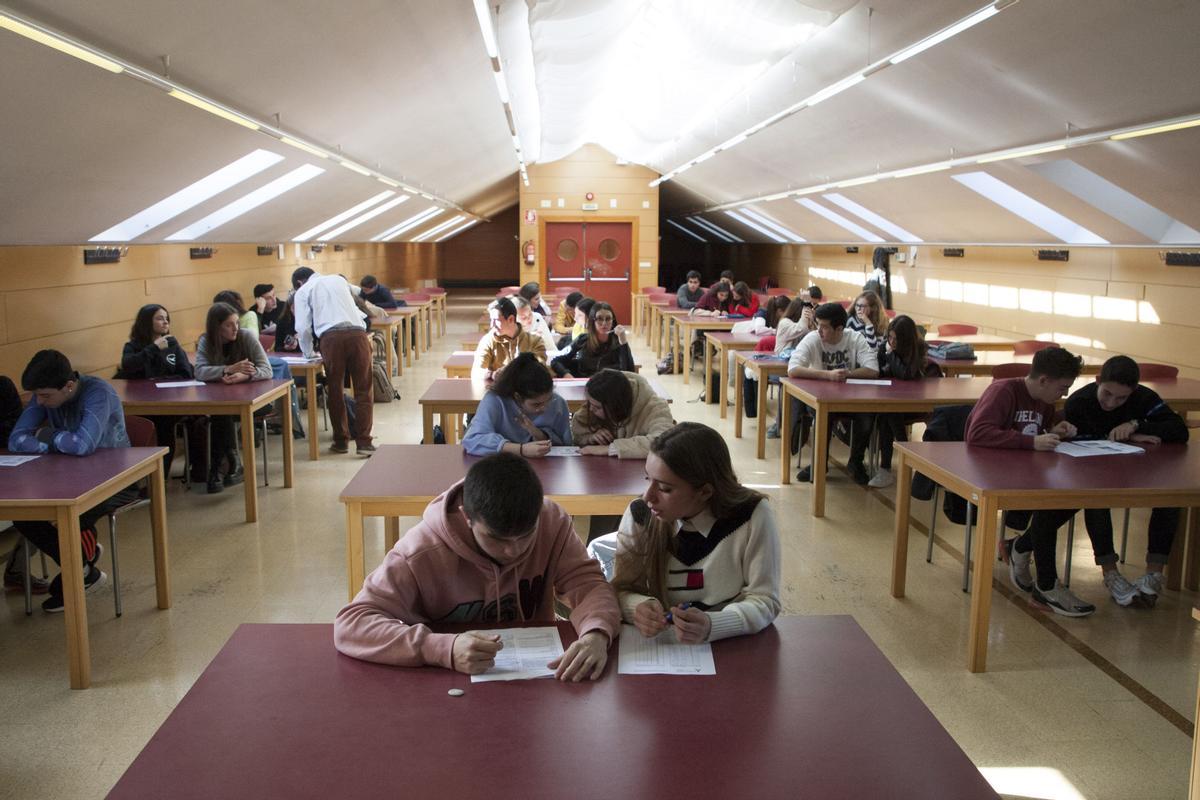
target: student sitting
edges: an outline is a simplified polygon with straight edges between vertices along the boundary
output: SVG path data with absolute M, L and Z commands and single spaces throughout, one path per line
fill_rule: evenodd
M 719 276 L 719 281 L 724 282 L 731 286 L 732 286 L 737 282 L 733 271 L 728 269 L 727 269 L 722 271 Z
M 593 375 L 585 386 L 585 404 L 571 418 L 572 438 L 583 454 L 642 459 L 647 456 L 652 438 L 667 431 L 675 424 L 666 401 L 659 397 L 646 379 L 636 373 L 605 369 Z
M 300 348 L 295 325 L 294 294 L 286 302 L 281 304 L 282 309 L 277 318 L 275 338 L 273 352 L 297 353 Z
M 195 374 L 196 380 L 229 384 L 271 379 L 272 369 L 256 333 L 239 326 L 239 316 L 233 307 L 224 303 L 215 303 L 209 310 L 206 317 L 206 331 L 199 339 Z M 243 481 L 243 470 L 239 462 L 235 426 L 235 416 L 215 415 L 210 418 L 210 435 L 211 443 L 207 492 L 216 493 Z M 223 477 L 220 472 L 221 458 L 227 459 L 228 467 Z
M 557 376 L 589 377 L 602 369 L 610 368 L 634 372 L 633 357 L 627 341 L 627 333 L 623 326 L 617 324 L 614 311 L 608 303 L 598 302 L 592 306 L 588 316 L 588 331 L 571 342 L 568 352 L 554 359 L 551 363 L 552 368 Z
M 817 324 L 817 336 L 806 336 L 795 349 L 788 363 L 788 377 L 842 382 L 850 378 L 875 378 L 878 374 L 878 362 L 876 353 L 860 333 L 846 329 L 847 313 L 839 303 L 827 303 L 818 307 L 814 313 Z M 851 446 L 847 466 L 855 482 L 865 486 L 869 481 L 863 461 L 870 437 L 873 418 L 870 414 L 851 414 Z M 797 481 L 809 481 L 812 471 L 807 466 L 798 471 Z M 833 422 L 832 418 L 824 433 L 828 442 Z M 807 425 L 807 418 L 797 420 L 798 425 Z M 800 405 L 797 400 L 793 409 Z
M 508 452 L 530 457 L 544 457 L 552 445 L 570 445 L 572 441 L 568 408 L 564 399 L 554 392 L 553 379 L 542 363 L 531 353 L 525 352 L 518 355 L 497 377 L 482 399 L 464 437 L 463 445 L 467 453 L 474 455 Z
M 555 315 L 553 325 L 554 333 L 561 337 L 570 335 L 575 321 L 575 309 L 580 300 L 584 298 L 583 292 L 573 291 L 566 296 L 560 303 Z
M 789 301 L 785 311 L 777 319 L 775 324 L 776 336 L 774 352 L 778 355 L 795 348 L 806 335 L 817 329 L 814 315 L 815 306 L 801 297 L 797 297 Z
M 701 280 L 701 273 L 695 270 L 690 270 L 686 276 L 686 282 L 677 289 L 677 308 L 685 310 L 689 310 L 695 307 L 705 292 L 700 286 Z
M 597 679 L 605 668 L 608 648 L 619 627 L 620 615 L 613 590 L 583 547 L 565 510 L 545 497 L 539 479 L 527 462 L 511 454 L 496 454 L 471 465 L 465 478 L 427 505 L 422 520 L 387 553 L 384 562 L 368 576 L 356 598 L 339 612 L 334 624 L 334 644 L 341 653 L 363 660 L 400 666 L 438 666 L 469 674 L 481 674 L 493 666 L 495 655 L 501 648 L 498 637 L 481 630 L 457 634 L 432 632 L 427 623 L 522 622 L 554 623 L 556 598 L 571 609 L 570 619 L 579 637 L 561 657 L 549 663 L 559 680 Z
M 1054 450 L 1061 440 L 1075 437 L 1077 428 L 1065 420 L 1055 423 L 1055 402 L 1065 395 L 1081 371 L 1082 359 L 1059 347 L 1051 347 L 1035 352 L 1029 376 L 994 381 L 983 393 L 968 417 L 965 440 L 968 445 L 1013 449 Z M 1002 550 L 1010 569 L 1010 579 L 1021 592 L 1032 592 L 1035 599 L 1057 613 L 1066 616 L 1085 616 L 1094 612 L 1095 606 L 1082 601 L 1058 582 L 1055 561 L 1056 530 L 1063 518 L 1056 522 L 1059 511 L 1034 513 L 1028 529 L 1020 537 L 1003 542 Z M 1030 569 L 1030 560 L 1035 560 L 1038 574 L 1035 585 Z
M 508 297 L 489 303 L 488 310 L 492 327 L 480 340 L 477 346 L 472 371 L 472 379 L 490 380 L 507 364 L 514 360 L 518 354 L 528 352 L 533 354 L 540 363 L 547 363 L 545 345 L 542 339 L 523 329 L 517 319 L 515 304 Z
M 729 314 L 749 318 L 755 315 L 759 307 L 758 295 L 744 282 L 738 282 L 732 286 Z
M 684 422 L 653 439 L 645 466 L 649 483 L 643 497 L 629 504 L 618 530 L 614 581 L 624 620 L 632 622 L 644 636 L 652 637 L 672 626 L 679 642 L 698 643 L 762 631 L 780 612 L 780 545 L 774 514 L 765 496 L 738 483 L 725 441 L 718 432 L 699 423 Z
M 820 305 L 823 299 L 823 292 L 817 285 L 812 285 L 800 292 L 800 298 L 811 304 Z
M 924 340 L 912 319 L 906 315 L 898 315 L 887 329 L 886 342 L 878 346 L 878 359 L 881 377 L 896 380 L 912 381 L 930 377 L 941 377 L 941 369 L 927 359 L 927 347 Z M 907 441 L 907 430 L 908 414 L 876 414 L 875 423 L 877 427 L 880 458 L 880 467 L 867 485 L 874 488 L 881 488 L 893 485 L 896 479 L 890 469 L 895 441 Z
M 529 282 L 521 287 L 518 294 L 529 303 L 535 313 L 539 314 L 546 318 L 551 317 L 551 311 L 543 301 L 540 289 L 540 285 L 536 282 Z
M 569 340 L 565 343 L 560 340 L 560 350 L 569 347 L 570 343 L 580 336 L 586 334 L 588 319 L 591 309 L 597 301 L 592 298 L 584 297 L 577 302 L 575 309 L 574 324 L 572 328 Z
M 379 283 L 374 275 L 364 275 L 360 280 L 359 286 L 363 300 L 384 309 L 393 309 L 408 305 L 404 300 L 397 300 L 389 288 Z
M 557 342 L 544 317 L 534 311 L 527 301 L 517 294 L 509 298 L 515 304 L 517 315 L 517 320 L 523 330 L 540 339 L 543 343 L 548 358 L 552 358 L 558 355 Z
M 689 314 L 701 316 L 725 316 L 730 314 L 732 290 L 730 284 L 722 281 L 709 288 L 693 308 L 689 310 Z
M 214 296 L 212 303 L 224 303 L 232 307 L 238 315 L 239 327 L 252 331 L 257 338 L 260 332 L 258 318 L 253 309 L 248 311 L 240 294 L 232 290 L 223 290 Z
M 8 449 L 13 452 L 37 454 L 58 453 L 76 456 L 89 456 L 98 449 L 130 447 L 121 402 L 113 388 L 103 380 L 75 372 L 66 356 L 55 350 L 42 350 L 35 354 L 22 375 L 22 388 L 33 393 L 33 398 L 20 416 L 7 440 Z M 134 488 L 126 488 L 85 512 L 79 518 L 82 552 L 84 590 L 89 593 L 103 585 L 107 575 L 96 566 L 102 552 L 94 525 L 112 509 L 133 501 L 138 496 Z M 58 531 L 53 523 L 42 521 L 16 521 L 13 526 L 28 540 L 57 563 L 61 565 Z M 61 574 L 53 579 L 42 607 L 47 613 L 59 613 L 64 607 Z
M 10 435 L 22 412 L 21 399 L 13 381 L 6 376 L 0 375 L 0 442 L 6 446 Z M 10 554 L 4 574 L 4 585 L 6 589 L 22 590 L 24 585 L 24 560 L 20 558 L 21 550 L 19 543 Z M 38 576 L 29 576 L 33 594 L 46 594 L 50 585 Z
M 847 321 L 847 329 L 861 333 L 867 341 L 868 345 L 873 349 L 877 349 L 887 341 L 888 318 L 884 312 L 882 303 L 878 295 L 871 291 L 867 291 L 860 294 L 855 300 L 853 306 L 853 314 Z
M 253 288 L 254 304 L 252 308 L 256 316 L 260 333 L 267 334 L 273 334 L 279 317 L 283 311 L 284 305 L 278 302 L 273 284 L 258 284 Z
M 120 366 L 114 377 L 118 379 L 193 379 L 193 369 L 187 355 L 174 336 L 170 336 L 170 319 L 168 311 L 159 304 L 148 304 L 140 307 L 130 331 L 130 340 L 124 345 Z M 175 451 L 175 426 L 181 420 L 179 416 L 158 415 L 146 417 L 155 424 L 157 445 L 169 448 L 164 460 L 164 475 L 169 476 Z

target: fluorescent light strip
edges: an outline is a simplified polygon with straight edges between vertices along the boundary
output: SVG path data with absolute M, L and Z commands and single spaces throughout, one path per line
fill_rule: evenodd
M 852 213 L 878 228 L 885 231 L 895 237 L 897 241 L 915 243 L 923 242 L 924 240 L 907 230 L 874 212 L 838 193 L 824 194 L 824 199 L 833 203 Z
M 291 240 L 295 242 L 301 242 L 314 241 L 319 232 L 328 229 L 394 195 L 395 192 L 388 190 L 380 193 L 307 230 Z
M 507 106 L 510 101 L 504 76 L 502 71 L 498 69 L 493 72 L 493 75 L 502 104 Z
M 259 149 L 204 177 L 93 237 L 88 241 L 130 241 L 233 186 L 284 160 L 282 156 L 265 150 Z
M 281 136 L 280 141 L 293 147 L 301 150 L 317 157 L 324 159 L 328 159 L 328 154 L 311 146 L 287 136 Z
M 1109 242 L 1082 226 L 986 172 L 979 171 L 951 176 L 954 180 L 1051 235 L 1069 244 L 1108 244 Z
M 195 95 L 177 88 L 173 88 L 168 92 L 170 96 L 229 121 L 255 131 L 260 130 L 260 125 L 230 110 L 201 98 Z
M 455 225 L 463 219 L 463 215 L 458 215 L 445 221 L 412 239 L 413 242 L 420 242 L 445 230 Z
M 714 230 L 713 226 L 706 224 L 706 221 L 696 217 L 690 217 L 686 220 L 700 228 L 710 235 L 715 235 L 720 241 L 728 243 L 733 243 L 731 236 L 719 230 Z
M 720 227 L 706 219 L 697 215 L 687 218 L 692 222 L 702 227 L 726 241 L 732 243 L 744 243 L 744 241 L 732 233 Z
M 436 206 L 433 206 L 405 220 L 371 239 L 371 241 L 389 241 L 405 231 L 417 226 L 441 213 L 442 209 Z
M 890 177 L 901 178 L 951 169 L 951 161 L 943 161 L 899 170 L 891 173 Z
M 403 194 L 351 220 L 336 228 L 318 236 L 318 240 L 331 240 L 352 229 L 394 208 L 410 199 L 409 195 Z
M 707 244 L 707 240 L 673 220 L 667 218 L 666 222 L 699 242 Z
M 195 240 L 222 225 L 240 216 L 325 172 L 323 168 L 312 165 L 303 165 L 210 214 L 199 221 L 188 226 L 167 237 L 167 241 L 190 241 Z
M 498 46 L 491 16 L 491 11 L 487 0 L 474 0 L 474 7 L 480 29 L 484 40 L 485 48 L 489 58 L 495 59 L 498 55 Z
M 857 73 L 841 80 L 821 90 L 807 98 L 800 104 L 800 108 L 808 107 L 812 107 L 862 82 L 867 77 L 861 73 Z
M 873 175 L 844 181 L 834 184 L 835 188 L 845 188 L 877 182 L 880 179 L 878 175 Z
M 782 235 L 790 241 L 800 243 L 805 242 L 805 239 L 776 221 L 765 214 L 749 207 L 738 209 L 744 214 Z
M 993 4 L 984 7 L 955 23 L 901 51 L 889 59 L 890 64 L 898 64 L 982 22 L 998 13 L 1000 9 Z
M 396 188 L 398 188 L 402 185 L 398 182 L 388 178 L 379 176 L 376 176 L 376 180 L 384 184 Z
M 796 202 L 838 226 L 858 236 L 863 240 L 871 242 L 883 242 L 882 238 L 834 211 L 823 206 L 808 198 L 797 198 Z
M 470 220 L 465 224 L 451 230 L 434 241 L 439 242 L 457 235 L 469 228 L 478 223 L 478 218 L 473 220 Z
M 124 67 L 115 61 L 103 56 L 79 42 L 42 26 L 18 18 L 6 11 L 0 10 L 0 27 L 56 50 L 113 73 L 118 74 L 124 71 Z
M 732 210 L 728 210 L 724 212 L 732 218 L 749 227 L 765 235 L 769 238 L 778 243 L 787 243 L 787 240 L 774 233 L 758 223 L 736 211 Z
M 371 172 L 363 167 L 350 161 L 344 160 L 340 160 L 339 163 L 344 167 L 352 171 L 365 176 L 371 176 Z
M 1200 125 L 1200 117 L 1195 117 L 1187 120 L 1131 130 L 1111 135 L 1110 138 L 1115 141 L 1119 141 L 1133 138 L 1178 130 L 1193 127 Z
M 1009 151 L 977 158 L 976 163 L 983 164 L 1016 158 L 1032 156 L 1063 150 L 1068 146 L 1064 143 Z

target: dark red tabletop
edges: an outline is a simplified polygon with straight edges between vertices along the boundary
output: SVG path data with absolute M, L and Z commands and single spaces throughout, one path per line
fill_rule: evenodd
M 600 681 L 569 684 L 543 680 L 471 684 L 469 678 L 440 668 L 393 668 L 353 660 L 334 651 L 331 625 L 241 625 L 113 789 L 110 798 L 169 796 L 179 799 L 224 797 L 585 798 L 890 798 L 998 798 L 979 772 L 851 616 L 781 617 L 763 633 L 714 643 L 714 677 L 617 676 L 615 645 Z M 575 637 L 566 623 L 559 625 L 565 644 Z M 450 688 L 464 689 L 464 697 L 448 697 Z
M 130 405 L 174 403 L 188 404 L 203 403 L 238 405 L 249 403 L 283 385 L 291 383 L 291 379 L 271 379 L 234 384 L 226 384 L 219 382 L 206 383 L 201 386 L 193 386 L 170 388 L 158 388 L 155 382 L 169 382 L 175 380 L 125 380 L 115 379 L 110 382 L 123 403 Z
M 0 467 L 0 503 L 32 505 L 44 502 L 55 503 L 71 502 L 125 471 L 134 468 L 155 454 L 164 454 L 167 449 L 156 447 L 135 448 L 103 448 L 86 457 L 57 454 L 46 454 L 15 467 Z
M 773 335 L 773 332 L 768 332 L 761 334 L 733 333 L 729 331 L 706 331 L 705 336 L 717 343 L 724 345 L 733 344 L 747 344 L 752 346 L 757 344 L 764 336 Z
M 480 380 L 469 380 L 453 378 L 443 378 L 432 381 L 418 401 L 423 404 L 445 402 L 470 402 L 477 403 L 482 400 L 491 383 Z M 586 379 L 576 378 L 567 378 L 554 380 L 554 391 L 572 406 L 583 404 Z M 649 381 L 658 396 L 670 402 L 670 396 L 656 380 Z
M 968 378 L 934 378 L 917 381 L 892 380 L 891 385 L 857 384 L 809 379 L 784 378 L 783 382 L 801 388 L 821 402 L 860 401 L 866 403 L 896 401 L 930 402 L 936 404 L 957 404 L 974 403 L 992 382 L 990 377 Z
M 465 455 L 461 445 L 381 445 L 378 450 L 359 470 L 339 496 L 342 501 L 393 497 L 434 497 L 465 476 L 466 470 L 481 457 Z M 593 456 L 528 458 L 547 496 L 581 495 L 640 495 L 646 487 L 644 460 Z

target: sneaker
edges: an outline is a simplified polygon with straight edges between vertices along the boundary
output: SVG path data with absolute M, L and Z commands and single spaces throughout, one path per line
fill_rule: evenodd
M 107 580 L 107 575 L 97 567 L 89 565 L 89 569 L 84 579 L 84 594 L 89 594 L 103 586 Z M 62 613 L 65 607 L 63 598 L 52 596 L 42 602 L 42 610 L 47 613 Z
M 1065 587 L 1060 582 L 1056 581 L 1053 589 L 1047 590 L 1042 590 L 1035 585 L 1032 592 L 1034 600 L 1047 606 L 1056 614 L 1069 617 L 1081 617 L 1091 615 L 1095 610 L 1095 606 L 1084 602 L 1075 596 Z
M 378 450 L 373 444 L 367 444 L 365 445 L 356 445 L 356 454 L 361 455 L 368 458 Z
M 1032 551 L 1024 553 L 1015 550 L 1016 539 L 1006 539 L 1003 544 L 1004 550 L 1004 560 L 1008 562 L 1010 579 L 1015 588 L 1020 591 L 1028 593 L 1034 590 L 1035 582 L 1031 571 Z
M 874 488 L 885 488 L 891 486 L 895 483 L 895 478 L 890 469 L 880 468 L 870 480 L 868 486 Z
M 348 443 L 343 442 L 341 443 L 335 441 L 330 447 L 330 452 L 340 454 L 345 454 L 349 452 Z
M 848 465 L 848 469 L 852 478 L 857 485 L 864 486 L 868 485 L 870 478 L 862 462 L 853 462 Z
M 1145 574 L 1132 583 L 1136 587 L 1146 605 L 1150 607 L 1154 606 L 1164 587 L 1164 577 L 1162 571 L 1150 571 Z
M 24 592 L 24 580 L 21 571 L 5 571 L 4 576 L 4 586 L 6 590 Z M 49 590 L 49 582 L 39 576 L 31 576 L 30 580 L 32 594 L 46 594 Z
M 766 431 L 765 436 L 768 439 L 776 439 L 780 438 L 780 432 L 778 422 L 769 426 Z
M 812 482 L 812 469 L 811 465 L 807 465 L 799 470 L 796 477 L 797 481 L 802 482 Z M 826 470 L 826 474 L 828 474 L 828 470 Z
M 1103 573 L 1103 582 L 1117 604 L 1123 607 L 1127 607 L 1139 600 L 1141 594 L 1138 589 L 1126 579 L 1116 570 L 1112 570 Z
M 228 473 L 223 477 L 222 482 L 223 487 L 229 487 L 240 484 L 244 482 L 244 470 L 240 465 L 236 469 Z

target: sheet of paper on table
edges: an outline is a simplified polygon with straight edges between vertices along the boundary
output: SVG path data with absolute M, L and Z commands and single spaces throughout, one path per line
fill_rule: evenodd
M 846 380 L 846 384 L 873 385 L 878 385 L 889 386 L 893 383 L 888 379 L 862 379 L 850 378 Z
M 38 455 L 4 455 L 0 457 L 0 467 L 14 467 L 35 459 L 39 457 Z
M 573 446 L 552 446 L 546 456 L 557 457 L 577 456 L 581 455 L 579 447 Z
M 1141 454 L 1145 452 L 1142 448 L 1120 442 L 1104 440 L 1088 440 L 1090 441 L 1062 442 L 1056 446 L 1054 452 L 1076 457 L 1083 457 L 1105 455 Z
M 619 642 L 618 674 L 714 675 L 716 671 L 710 643 L 682 644 L 677 641 L 674 629 L 669 629 L 652 638 L 646 638 L 633 625 L 622 625 Z
M 158 388 L 178 388 L 196 386 L 205 386 L 204 382 L 193 380 L 185 380 L 183 381 L 155 382 L 155 386 Z
M 319 359 L 315 357 L 311 359 L 306 358 L 302 356 L 279 356 L 280 359 L 286 363 L 291 364 L 306 364 L 318 361 Z
M 496 654 L 494 666 L 485 673 L 471 676 L 471 682 L 520 680 L 549 677 L 554 676 L 554 670 L 547 668 L 547 664 L 563 654 L 564 650 L 557 628 L 553 627 L 515 628 L 483 631 L 485 635 L 500 635 L 503 648 Z

